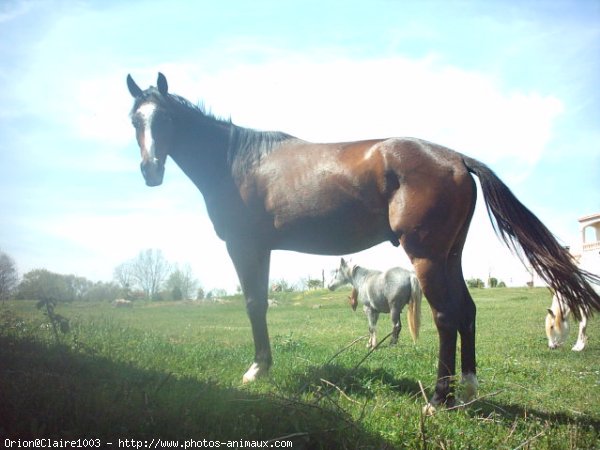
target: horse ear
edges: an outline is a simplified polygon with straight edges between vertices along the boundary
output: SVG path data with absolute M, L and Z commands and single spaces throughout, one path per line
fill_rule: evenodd
M 131 95 L 135 98 L 137 98 L 141 96 L 143 92 L 139 86 L 137 85 L 133 79 L 130 74 L 128 74 L 127 79 L 127 83 L 128 89 Z
M 158 75 L 157 83 L 157 87 L 159 91 L 162 95 L 167 95 L 168 93 L 168 84 L 166 78 L 163 74 L 159 72 Z
M 341 266 L 345 266 L 346 264 L 346 262 L 344 258 L 342 257 L 340 262 Z
M 551 309 L 547 309 L 548 313 L 548 314 L 552 316 L 552 318 L 555 318 L 555 314 L 554 313 Z

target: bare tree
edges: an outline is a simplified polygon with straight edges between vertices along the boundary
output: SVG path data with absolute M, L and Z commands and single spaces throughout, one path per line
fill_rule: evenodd
M 3 302 L 13 294 L 18 282 L 18 275 L 15 262 L 9 255 L 1 251 L 0 252 L 0 298 Z
M 161 250 L 155 249 L 148 249 L 140 252 L 138 256 L 131 262 L 132 277 L 142 289 L 145 293 L 148 299 L 156 298 L 162 284 L 167 277 L 170 271 L 170 265 L 164 257 Z
M 129 295 L 130 291 L 133 287 L 135 281 L 133 275 L 133 265 L 131 261 L 129 261 L 121 264 L 115 268 L 113 274 L 113 278 L 120 286 L 124 296 L 126 299 Z
M 189 264 L 185 264 L 182 269 L 176 267 L 171 273 L 166 283 L 166 287 L 171 293 L 174 300 L 184 299 L 185 300 L 192 299 L 198 285 L 198 281 L 193 276 L 191 268 Z M 175 295 L 176 292 L 179 295 Z

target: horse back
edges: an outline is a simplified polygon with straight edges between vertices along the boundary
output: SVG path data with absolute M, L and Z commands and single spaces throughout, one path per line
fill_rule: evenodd
M 384 272 L 373 273 L 365 282 L 365 288 L 370 306 L 379 312 L 385 313 L 389 313 L 393 307 L 400 309 L 410 301 L 411 290 L 410 271 L 399 267 L 395 267 Z

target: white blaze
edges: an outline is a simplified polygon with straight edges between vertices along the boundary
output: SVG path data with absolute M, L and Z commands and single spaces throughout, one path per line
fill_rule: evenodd
M 137 113 L 142 119 L 144 128 L 144 145 L 147 152 L 150 160 L 155 160 L 154 149 L 154 144 L 151 131 L 151 126 L 154 113 L 156 109 L 156 105 L 152 103 L 144 103 L 138 108 Z

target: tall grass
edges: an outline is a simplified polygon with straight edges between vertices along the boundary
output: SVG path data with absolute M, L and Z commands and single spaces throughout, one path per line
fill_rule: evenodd
M 268 318 L 275 363 L 270 376 L 251 385 L 241 385 L 241 376 L 251 362 L 253 351 L 250 328 L 241 297 L 231 297 L 226 304 L 190 303 L 137 303 L 132 309 L 114 309 L 107 303 L 58 305 L 57 312 L 70 319 L 71 330 L 59 343 L 33 302 L 9 302 L 0 312 L 0 436 L 13 438 L 50 437 L 73 438 L 151 438 L 236 440 L 285 438 L 293 441 L 295 448 L 387 448 L 568 449 L 600 447 L 600 325 L 596 318 L 589 323 L 590 344 L 583 353 L 571 352 L 568 347 L 553 352 L 547 349 L 543 330 L 543 316 L 551 298 L 545 289 L 497 289 L 472 291 L 478 308 L 477 346 L 480 389 L 478 401 L 466 408 L 425 417 L 420 413 L 424 402 L 419 382 L 431 396 L 436 373 L 438 341 L 427 307 L 423 311 L 423 325 L 420 339 L 415 346 L 404 328 L 398 346 L 388 347 L 385 343 L 366 358 L 366 343 L 367 321 L 361 312 L 353 313 L 346 303 L 347 292 L 286 293 L 275 296 L 278 305 L 270 309 Z M 379 337 L 385 336 L 392 329 L 387 315 L 380 316 Z

